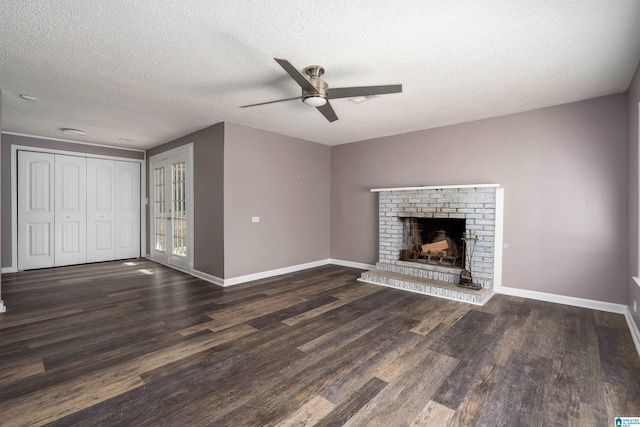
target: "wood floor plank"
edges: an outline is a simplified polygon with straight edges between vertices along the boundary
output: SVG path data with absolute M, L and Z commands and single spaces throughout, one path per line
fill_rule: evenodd
M 71 316 L 83 312 L 83 310 L 78 308 L 73 309 L 69 309 L 62 312 L 51 308 L 48 313 L 44 311 L 42 314 L 32 313 L 26 313 L 22 316 L 12 316 L 10 321 L 8 316 L 0 316 L 0 330 L 16 327 L 29 324 L 39 323 L 53 319 L 67 316 Z
M 425 350 L 421 359 L 413 367 L 384 388 L 357 413 L 343 425 L 348 426 L 378 425 L 392 426 L 409 425 L 422 411 L 422 405 L 430 399 L 437 389 L 456 367 L 459 361 L 448 356 Z M 423 368 L 429 366 L 428 370 Z
M 0 386 L 4 387 L 8 387 L 6 384 L 15 380 L 24 378 L 41 373 L 45 371 L 42 359 L 36 359 L 34 360 L 27 360 L 11 366 L 7 366 L 1 369 L 0 370 Z
M 580 309 L 567 308 L 558 318 L 558 322 L 563 351 L 556 355 L 552 362 L 551 374 L 547 383 L 543 411 L 545 415 L 544 426 L 555 426 L 578 425 L 580 418 L 580 394 L 572 391 L 580 389 L 580 355 L 578 349 L 582 346 L 579 333 L 580 327 L 580 318 L 577 314 Z
M 316 396 L 298 409 L 284 420 L 275 425 L 275 427 L 298 427 L 302 426 L 306 427 L 310 427 L 314 426 L 337 406 L 320 396 Z
M 493 335 L 481 334 L 479 340 L 474 343 L 467 354 L 457 356 L 460 362 L 453 373 L 449 376 L 446 379 L 431 398 L 435 402 L 452 409 L 456 410 L 469 391 L 473 382 L 488 359 L 492 358 L 493 352 L 500 340 Z
M 273 312 L 274 311 L 284 309 L 299 303 L 305 302 L 306 298 L 297 294 L 289 295 L 277 295 L 254 301 L 238 306 L 234 305 L 229 307 L 226 307 L 208 314 L 213 320 L 209 322 L 200 324 L 181 331 L 180 332 L 184 337 L 207 329 L 215 332 L 249 321 Z
M 640 360 L 623 316 L 498 294 L 482 307 L 357 282 L 361 270 L 329 265 L 223 288 L 144 259 L 136 259 L 8 274 L 3 275 L 3 299 L 9 310 L 0 315 L 0 425 L 97 426 L 223 425 L 254 426 L 330 425 L 381 426 L 610 425 L 613 416 L 640 415 Z
M 248 324 L 259 329 L 273 323 L 278 322 L 291 317 L 296 316 L 337 301 L 337 299 L 328 295 L 320 295 L 308 300 L 283 309 L 274 311 L 249 321 Z
M 493 320 L 494 315 L 476 310 L 469 310 L 430 347 L 431 350 L 454 357 L 461 358 L 469 358 L 473 357 L 473 349 L 481 341 L 485 339 L 484 331 Z
M 411 334 L 407 334 L 395 342 L 393 347 L 384 352 L 375 362 L 372 366 L 372 375 L 380 378 L 387 382 L 391 382 L 415 365 L 423 352 L 436 340 L 444 333 L 446 328 L 440 325 L 432 330 L 422 338 L 415 337 Z
M 338 300 L 324 305 L 296 316 L 283 320 L 284 323 L 290 326 L 293 326 L 299 323 L 313 318 L 348 304 L 355 300 L 374 293 L 380 292 L 380 288 L 370 285 L 359 285 L 330 294 L 334 297 L 339 299 Z
M 437 334 L 436 329 L 431 333 L 434 337 L 423 337 L 410 332 L 400 335 L 397 340 L 390 341 L 375 354 L 371 357 L 361 362 L 352 370 L 339 378 L 322 391 L 322 395 L 331 401 L 337 403 L 345 401 L 357 390 L 372 378 L 379 378 L 388 383 L 392 383 L 397 378 L 408 370 L 424 357 L 424 352 Z
M 133 389 L 144 385 L 141 378 L 127 371 L 107 373 L 101 372 L 37 392 L 30 395 L 0 404 L 0 412 L 3 418 L 3 424 L 8 427 L 21 426 L 41 426 L 75 412 Z
M 612 423 L 607 421 L 607 416 L 605 411 L 599 414 L 597 410 L 592 405 L 581 403 L 580 408 L 580 416 L 578 425 L 581 427 L 594 427 L 605 426 L 609 424 L 613 425 Z
M 388 384 L 376 377 L 372 378 L 356 392 L 352 394 L 350 398 L 341 403 L 330 413 L 323 418 L 315 425 L 325 427 L 343 425 L 366 404 L 388 385 Z
M 496 403 L 492 398 L 496 390 L 501 387 L 500 380 L 504 367 L 501 365 L 488 362 L 482 368 L 471 385 L 468 392 L 460 403 L 451 421 L 451 426 L 471 426 L 476 425 L 481 413 L 485 406 L 490 406 Z
M 478 419 L 477 425 L 494 425 L 497 419 L 504 425 L 511 425 L 544 426 L 544 417 L 543 404 L 546 391 L 545 386 L 551 374 L 551 360 L 531 353 L 525 353 L 514 351 L 503 371 L 499 381 L 500 387 L 495 389 L 490 399 L 492 405 L 484 405 Z
M 358 339 L 372 330 L 382 325 L 387 320 L 386 313 L 377 310 L 360 317 L 333 330 L 299 346 L 298 349 L 308 354 L 316 354 L 321 351 L 328 349 L 332 349 L 337 345 L 345 345 Z
M 412 332 L 422 335 L 425 335 L 437 327 L 441 324 L 449 321 L 451 314 L 451 307 L 447 304 L 442 304 L 435 307 L 431 310 L 427 312 L 425 312 L 424 317 L 421 321 L 416 327 L 412 329 Z
M 562 313 L 561 306 L 553 308 L 554 312 L 551 316 L 548 310 L 544 311 L 533 309 L 528 317 L 523 330 L 524 339 L 520 347 L 521 351 L 526 352 L 530 352 L 543 357 L 554 359 L 560 355 L 565 350 L 562 335 L 561 324 L 557 320 Z
M 430 400 L 427 403 L 423 410 L 413 419 L 409 427 L 439 426 L 449 426 L 455 413 L 455 411 L 447 407 Z

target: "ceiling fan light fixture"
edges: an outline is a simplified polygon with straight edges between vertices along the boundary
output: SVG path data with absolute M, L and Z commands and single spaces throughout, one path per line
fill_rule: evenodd
M 319 96 L 311 96 L 304 98 L 303 101 L 306 105 L 309 105 L 315 107 L 319 107 L 323 106 L 327 103 L 327 99 L 323 97 Z

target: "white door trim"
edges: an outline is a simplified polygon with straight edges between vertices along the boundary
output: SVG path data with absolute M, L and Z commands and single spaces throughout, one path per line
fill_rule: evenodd
M 153 172 L 155 163 L 166 160 L 173 156 L 183 154 L 187 154 L 187 180 L 186 184 L 187 200 L 187 237 L 188 273 L 193 272 L 195 255 L 194 252 L 194 164 L 193 142 L 192 142 L 149 157 L 149 174 Z M 154 261 L 154 253 L 151 238 L 155 229 L 155 222 L 152 210 L 153 206 L 153 192 L 150 190 L 149 207 L 149 233 L 150 245 L 148 252 L 148 257 Z M 149 178 L 149 183 L 154 182 L 151 174 Z M 182 270 L 171 265 L 167 266 Z
M 11 145 L 11 204 L 12 209 L 11 216 L 11 232 L 12 262 L 11 266 L 2 268 L 2 273 L 16 272 L 18 264 L 17 243 L 18 216 L 17 195 L 18 191 L 17 174 L 17 153 L 19 150 L 36 152 L 68 155 L 80 157 L 104 159 L 123 161 L 128 161 L 140 163 L 141 167 L 141 218 L 140 223 L 141 227 L 140 231 L 141 241 L 141 256 L 146 252 L 146 217 L 144 212 L 146 193 L 146 159 L 133 159 L 114 156 L 96 155 L 88 153 L 51 149 L 21 145 Z

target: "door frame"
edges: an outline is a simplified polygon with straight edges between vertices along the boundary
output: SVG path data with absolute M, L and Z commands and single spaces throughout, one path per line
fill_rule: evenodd
M 155 228 L 155 219 L 152 211 L 154 204 L 154 192 L 150 190 L 148 194 L 149 235 L 149 244 L 147 257 L 155 262 L 161 263 L 177 270 L 184 271 L 190 274 L 193 272 L 195 255 L 194 248 L 194 165 L 193 142 L 162 152 L 149 157 L 149 165 L 148 169 L 150 186 L 153 182 L 152 174 L 154 169 L 154 164 L 166 160 L 176 155 L 182 155 L 186 154 L 187 164 L 186 182 L 187 212 L 187 270 L 164 262 L 154 258 L 154 254 L 152 238 Z
M 17 159 L 18 151 L 26 151 L 66 155 L 81 157 L 134 162 L 140 164 L 140 192 L 141 196 L 140 205 L 140 256 L 144 256 L 146 252 L 146 215 L 144 214 L 146 206 L 146 152 L 143 159 L 134 159 L 123 157 L 93 154 L 80 151 L 73 151 L 44 148 L 25 145 L 11 145 L 11 232 L 12 262 L 11 266 L 2 268 L 0 273 L 9 273 L 18 271 L 18 255 L 17 251 L 18 243 L 18 213 L 17 198 L 18 194 L 17 171 Z M 92 144 L 78 144 L 77 142 L 63 141 L 80 145 L 94 145 Z M 123 150 L 130 151 L 141 151 L 123 148 Z M 110 148 L 119 149 L 116 147 L 108 147 Z

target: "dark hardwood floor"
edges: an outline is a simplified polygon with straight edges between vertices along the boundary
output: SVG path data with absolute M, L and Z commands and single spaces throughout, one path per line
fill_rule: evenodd
M 5 426 L 266 426 L 604 426 L 613 425 L 614 416 L 640 416 L 640 360 L 622 315 L 497 295 L 484 308 L 357 282 L 360 271 L 336 266 L 321 267 L 224 289 L 143 259 L 2 275 L 2 294 L 9 311 L 0 315 L 0 425 Z

